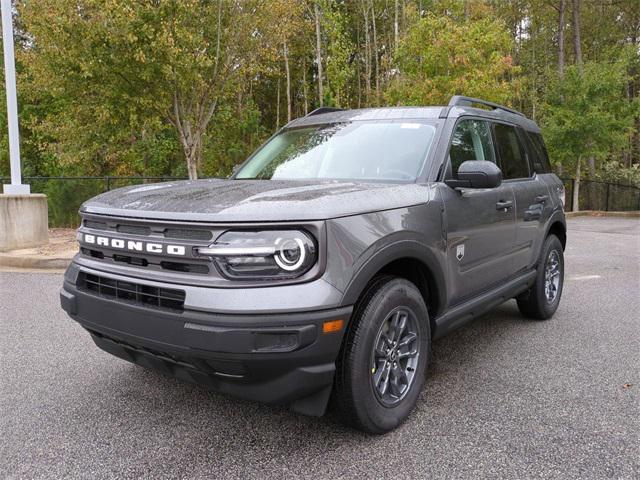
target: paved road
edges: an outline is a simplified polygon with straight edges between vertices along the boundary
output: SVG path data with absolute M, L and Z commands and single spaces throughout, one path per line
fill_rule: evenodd
M 349 477 L 372 478 L 640 478 L 640 220 L 576 218 L 570 221 L 566 284 L 563 301 L 553 320 L 543 323 L 522 320 L 513 301 L 436 343 L 429 378 L 415 412 L 401 428 L 383 437 L 368 437 L 341 426 L 334 417 L 306 418 L 282 409 L 231 399 L 145 370 L 112 357 L 94 347 L 87 333 L 65 316 L 58 306 L 59 274 L 0 273 L 0 478 L 215 478 Z

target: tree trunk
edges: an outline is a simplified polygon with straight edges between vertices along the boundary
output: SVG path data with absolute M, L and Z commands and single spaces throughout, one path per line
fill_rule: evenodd
M 580 0 L 573 0 L 573 40 L 575 56 L 575 62 L 579 70 L 582 74 L 583 67 L 583 63 L 581 46 L 580 17 Z
M 292 113 L 291 90 L 291 78 L 290 73 L 288 53 L 288 48 L 286 40 L 283 46 L 285 64 L 286 80 L 286 85 L 287 107 L 287 122 L 290 122 L 292 118 Z
M 303 56 L 302 80 L 303 84 L 304 109 L 304 111 L 305 117 L 308 113 L 308 95 L 306 77 L 306 60 Z
M 558 31 L 558 67 L 559 77 L 563 78 L 564 74 L 565 58 L 564 59 L 565 27 L 565 13 L 566 5 L 565 0 L 560 0 L 559 8 Z
M 594 182 L 596 177 L 596 164 L 595 158 L 592 154 L 588 159 L 589 181 L 590 179 L 589 188 L 589 210 L 595 210 L 600 209 L 600 205 L 598 205 L 597 198 L 597 186 Z
M 573 196 L 572 201 L 572 211 L 577 212 L 579 211 L 579 194 L 580 186 L 581 160 L 582 159 L 578 158 L 576 168 L 575 177 L 572 195 Z
M 470 4 L 469 0 L 464 0 L 464 17 L 466 21 L 468 21 L 470 17 Z
M 280 78 L 278 78 L 277 83 L 277 91 L 276 112 L 276 130 L 278 130 L 280 126 Z
M 198 176 L 197 169 L 197 160 L 194 155 L 187 158 L 187 162 L 188 174 L 190 180 L 197 180 Z
M 394 15 L 394 51 L 398 52 L 397 51 L 399 42 L 399 0 L 395 0 L 395 3 L 394 8 L 395 6 Z
M 371 47 L 369 35 L 369 30 L 368 7 L 365 3 L 365 0 L 363 0 L 364 31 L 365 37 L 365 104 L 368 104 L 370 99 L 371 93 Z
M 200 148 L 202 140 L 202 134 L 207 125 L 208 121 L 199 127 L 192 124 L 185 112 L 184 107 L 177 93 L 174 96 L 174 113 L 170 120 L 176 126 L 185 157 L 189 178 L 195 181 L 198 177 L 197 167 L 201 162 L 202 149 Z M 211 115 L 216 107 L 213 104 L 210 109 Z
M 358 58 L 359 52 L 356 55 L 356 66 L 357 88 L 357 108 L 361 108 L 362 94 L 362 80 L 361 63 Z M 361 40 L 360 35 L 360 27 L 358 24 L 356 32 L 356 45 L 359 51 L 360 45 Z
M 377 40 L 376 19 L 374 5 L 373 0 L 372 0 L 371 5 L 372 20 L 373 36 L 373 46 L 375 65 L 375 77 L 376 99 L 376 105 L 379 105 L 380 95 L 379 58 L 378 44 Z
M 319 6 L 316 0 L 314 4 L 315 21 L 316 43 L 316 57 L 318 72 L 318 84 L 319 106 L 323 106 L 324 99 L 323 84 L 322 52 L 321 47 L 321 31 L 320 18 L 321 14 Z

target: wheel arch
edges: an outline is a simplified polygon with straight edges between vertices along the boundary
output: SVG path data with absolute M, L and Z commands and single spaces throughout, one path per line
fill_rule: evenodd
M 373 280 L 382 275 L 391 275 L 407 279 L 416 285 L 423 297 L 429 313 L 430 325 L 432 332 L 434 331 L 436 318 L 445 304 L 446 292 L 444 274 L 434 253 L 421 243 L 414 241 L 401 241 L 379 251 L 360 268 L 346 289 L 343 299 L 343 305 L 349 305 L 356 304 Z
M 549 223 L 545 237 L 545 239 L 548 235 L 553 234 L 558 237 L 561 243 L 564 251 L 566 247 L 567 238 L 566 229 L 566 221 L 561 215 L 557 215 L 552 217 Z

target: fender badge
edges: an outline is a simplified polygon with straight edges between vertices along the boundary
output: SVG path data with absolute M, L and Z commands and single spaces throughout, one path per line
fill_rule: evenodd
M 458 261 L 461 261 L 464 256 L 465 252 L 465 245 L 463 244 L 459 245 L 458 244 L 456 251 L 456 257 Z

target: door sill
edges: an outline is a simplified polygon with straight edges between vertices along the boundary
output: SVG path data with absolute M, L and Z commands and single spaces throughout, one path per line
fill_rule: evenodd
M 512 298 L 525 291 L 535 282 L 537 270 L 529 270 L 506 282 L 494 288 L 476 296 L 464 302 L 454 306 L 437 318 L 435 319 L 436 327 L 433 339 L 437 339 L 442 337 L 480 315 Z

